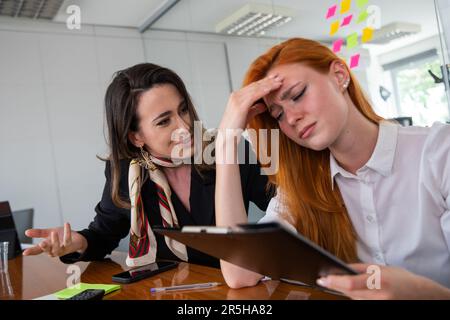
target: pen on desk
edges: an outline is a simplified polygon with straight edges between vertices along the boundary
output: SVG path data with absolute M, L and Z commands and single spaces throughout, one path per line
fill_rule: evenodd
M 166 287 L 162 287 L 152 288 L 151 287 L 150 292 L 154 293 L 159 292 L 167 292 L 179 290 L 186 290 L 199 289 L 210 288 L 215 287 L 221 285 L 221 283 L 215 282 L 210 282 L 208 283 L 201 283 L 182 285 Z

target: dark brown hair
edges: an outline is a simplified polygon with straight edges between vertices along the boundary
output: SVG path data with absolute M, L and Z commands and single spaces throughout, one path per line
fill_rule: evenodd
M 119 193 L 120 173 L 120 161 L 126 159 L 135 159 L 141 157 L 140 149 L 131 142 L 128 137 L 129 132 L 136 132 L 139 128 L 139 121 L 137 110 L 140 97 L 142 93 L 156 86 L 166 84 L 170 84 L 175 87 L 186 102 L 192 126 L 194 122 L 199 120 L 191 98 L 182 80 L 176 73 L 169 69 L 150 63 L 142 63 L 120 71 L 116 72 L 110 85 L 108 86 L 105 97 L 105 109 L 107 128 L 108 132 L 107 143 L 109 147 L 109 156 L 104 160 L 110 160 L 110 172 L 112 179 L 112 183 L 111 194 L 113 202 L 116 206 L 124 208 L 130 208 L 129 199 L 122 199 Z M 194 164 L 196 170 L 201 171 L 205 169 L 211 169 L 211 166 Z

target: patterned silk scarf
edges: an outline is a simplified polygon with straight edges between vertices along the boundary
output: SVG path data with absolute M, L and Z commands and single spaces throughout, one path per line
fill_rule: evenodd
M 159 205 L 162 221 L 164 227 L 179 227 L 178 221 L 171 200 L 171 190 L 165 175 L 163 171 L 153 164 L 165 167 L 175 167 L 179 165 L 167 160 L 154 157 L 150 155 L 151 162 L 146 162 L 143 160 L 132 160 L 129 167 L 129 191 L 131 206 L 131 222 L 129 252 L 126 260 L 126 264 L 131 267 L 140 266 L 155 262 L 157 250 L 157 243 L 146 214 L 144 210 L 141 191 L 143 181 L 141 173 L 145 168 L 148 171 L 149 177 L 156 185 Z M 165 236 L 165 241 L 169 249 L 179 258 L 184 261 L 188 261 L 187 251 L 185 245 Z M 146 209 L 151 211 L 151 208 Z

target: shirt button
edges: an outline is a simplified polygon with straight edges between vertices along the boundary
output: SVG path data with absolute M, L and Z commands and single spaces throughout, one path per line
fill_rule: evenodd
M 374 222 L 375 221 L 375 217 L 371 215 L 368 215 L 366 218 L 368 222 Z
M 379 264 L 382 260 L 382 256 L 378 251 L 374 256 L 374 257 L 377 261 Z

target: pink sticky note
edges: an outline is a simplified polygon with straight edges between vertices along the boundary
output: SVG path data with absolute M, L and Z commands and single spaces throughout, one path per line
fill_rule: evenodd
M 350 24 L 351 20 L 352 20 L 353 14 L 351 14 L 344 18 L 342 23 L 341 26 L 342 27 L 347 25 Z
M 334 53 L 338 53 L 341 49 L 344 42 L 344 40 L 343 39 L 339 39 L 335 41 L 334 40 L 333 47 L 333 51 Z
M 326 17 L 326 19 L 328 19 L 332 17 L 336 14 L 337 9 L 337 5 L 333 5 L 335 6 L 332 6 L 328 9 Z
M 359 65 L 360 55 L 361 54 L 355 54 L 357 55 L 353 55 L 350 59 L 350 68 L 354 68 L 358 66 Z

